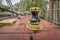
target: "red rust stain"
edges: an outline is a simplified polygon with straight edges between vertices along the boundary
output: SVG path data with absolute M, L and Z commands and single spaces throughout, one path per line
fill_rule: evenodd
M 3 33 L 3 34 L 0 34 L 0 40 L 29 40 L 30 39 L 30 34 L 27 34 L 33 31 L 32 31 L 26 28 L 26 24 L 29 23 L 29 20 L 32 17 L 29 15 L 29 16 L 24 16 L 23 18 L 20 19 L 17 19 L 17 22 L 14 25 L 11 25 L 11 26 L 5 26 L 0 28 L 0 33 Z M 56 28 L 54 28 L 55 26 L 55 25 L 45 20 L 41 19 L 41 23 L 44 25 L 45 29 L 48 29 L 46 31 L 39 31 L 36 34 L 33 34 L 33 38 L 38 40 L 60 40 L 60 30 L 56 29 Z M 16 34 L 13 34 L 13 33 L 16 33 Z M 29 32 L 27 33 L 27 32 Z M 23 32 L 23 33 L 22 33 Z M 5 34 L 4 34 L 5 33 Z

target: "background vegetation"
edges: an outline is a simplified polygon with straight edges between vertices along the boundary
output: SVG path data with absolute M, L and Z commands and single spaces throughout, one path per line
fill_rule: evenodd
M 32 7 L 40 7 L 42 10 L 44 6 L 44 1 L 43 0 L 25 0 L 26 4 L 26 10 L 29 10 L 31 6 Z M 34 2 L 35 1 L 35 5 Z
M 44 6 L 44 1 L 43 0 L 26 0 L 24 2 L 24 3 L 23 7 L 24 5 L 23 10 L 27 11 L 31 8 L 29 7 L 40 7 L 42 10 Z M 22 3 L 17 3 L 13 5 L 13 8 L 16 9 L 14 10 L 18 12 L 19 6 L 19 5 L 22 6 L 20 4 Z M 5 9 L 10 9 L 10 7 L 6 5 L 0 4 L 0 8 L 1 7 Z M 34 2 L 34 1 L 35 1 L 35 5 Z M 1 14 L 1 10 L 0 12 Z M 1 2 L 2 2 L 2 1 L 1 0 Z M 6 11 L 5 10 L 5 12 L 6 12 Z

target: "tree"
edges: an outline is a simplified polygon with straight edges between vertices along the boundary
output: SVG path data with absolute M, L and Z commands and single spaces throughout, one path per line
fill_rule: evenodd
M 29 10 L 31 6 L 32 7 L 40 7 L 42 9 L 44 6 L 44 1 L 42 0 L 25 0 L 26 4 L 26 10 Z M 34 5 L 34 1 L 36 1 L 36 3 Z
M 13 5 L 15 10 L 18 11 L 18 10 L 20 3 L 15 3 L 17 4 Z
M 0 5 L 1 8 L 9 10 L 7 9 L 9 9 L 11 8 L 5 5 Z M 3 9 L 2 11 L 4 11 Z

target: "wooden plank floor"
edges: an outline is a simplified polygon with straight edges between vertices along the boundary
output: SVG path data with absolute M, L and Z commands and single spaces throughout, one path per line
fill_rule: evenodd
M 29 18 L 30 20 L 31 16 L 25 16 L 20 19 L 17 19 L 17 21 L 14 25 L 8 26 L 0 27 L 0 40 L 29 40 L 30 38 L 30 34 L 28 33 L 32 32 L 32 31 L 26 28 L 26 24 L 29 23 Z M 45 31 L 40 31 L 37 33 L 36 33 L 34 38 L 37 40 L 60 40 L 60 29 L 53 28 L 55 27 L 55 25 L 45 20 L 41 19 L 41 23 L 44 25 L 45 29 L 48 29 Z

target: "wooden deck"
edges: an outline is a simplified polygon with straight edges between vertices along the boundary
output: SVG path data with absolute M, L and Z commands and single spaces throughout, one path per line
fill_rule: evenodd
M 25 16 L 20 19 L 17 19 L 17 21 L 14 25 L 8 26 L 0 27 L 0 40 L 30 40 L 30 34 L 28 33 L 32 32 L 32 31 L 26 28 L 26 24 L 28 23 L 30 18 L 32 17 L 30 16 Z M 39 31 L 39 32 L 35 34 L 34 38 L 37 40 L 60 40 L 60 29 L 53 28 L 55 27 L 55 25 L 45 20 L 41 19 L 41 23 L 44 25 L 45 29 L 48 29 L 44 31 Z

